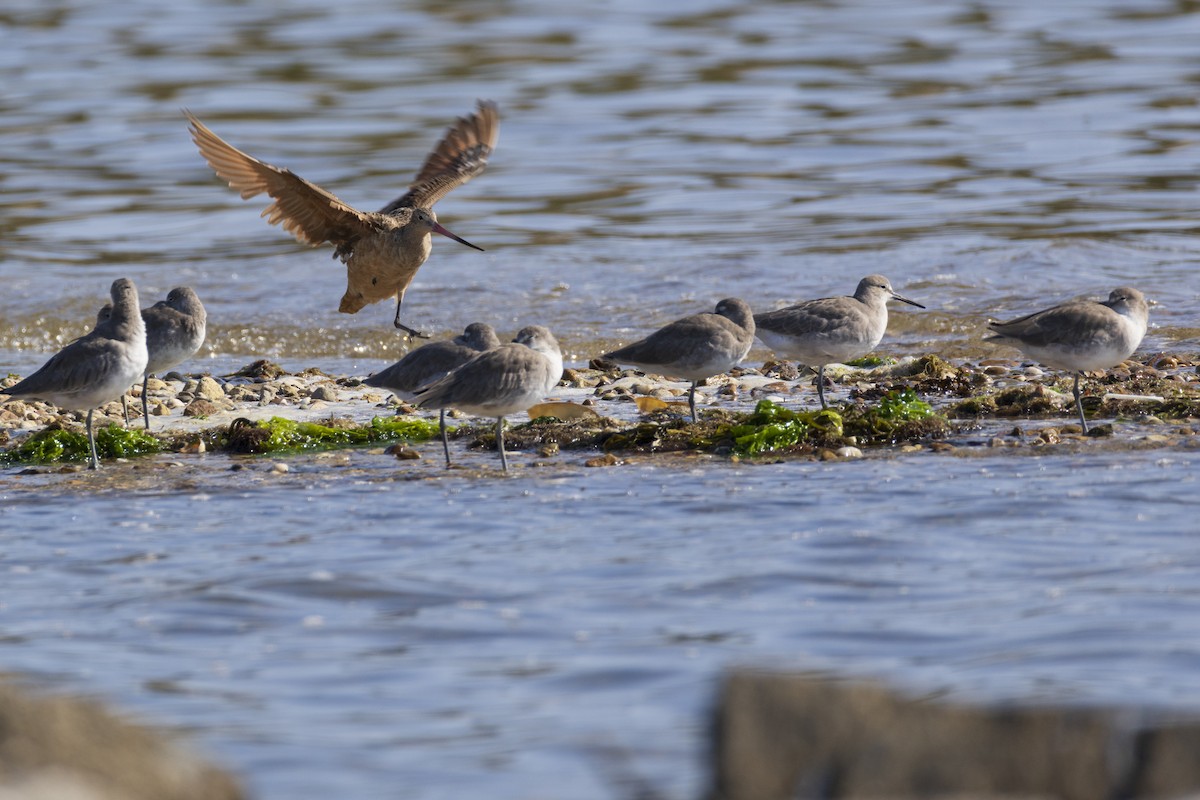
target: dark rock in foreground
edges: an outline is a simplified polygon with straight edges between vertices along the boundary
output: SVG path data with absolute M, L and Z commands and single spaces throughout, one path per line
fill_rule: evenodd
M 230 775 L 184 751 L 160 732 L 123 721 L 92 701 L 66 697 L 37 696 L 9 684 L 0 683 L 0 797 L 27 800 L 240 800 L 246 796 Z
M 715 717 L 712 800 L 790 800 L 794 798 L 942 798 L 960 800 L 991 798 L 1061 798 L 1065 800 L 1102 800 L 1106 798 L 1175 798 L 1200 796 L 1200 724 L 1175 720 L 1149 724 L 1138 710 L 1031 707 L 976 707 L 907 698 L 876 685 L 853 684 L 806 676 L 773 675 L 742 671 L 729 676 L 722 688 Z

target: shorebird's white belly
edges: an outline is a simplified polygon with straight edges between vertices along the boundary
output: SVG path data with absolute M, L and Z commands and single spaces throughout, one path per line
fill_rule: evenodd
M 771 331 L 758 326 L 757 335 L 776 354 L 796 361 L 807 366 L 821 366 L 833 363 L 838 363 L 860 357 L 872 351 L 879 343 L 882 338 L 882 329 L 878 333 L 860 337 L 848 336 L 841 332 L 808 334 L 801 336 L 794 336 Z

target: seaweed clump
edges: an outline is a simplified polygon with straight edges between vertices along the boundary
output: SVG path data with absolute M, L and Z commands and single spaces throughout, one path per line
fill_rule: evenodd
M 950 429 L 949 422 L 910 389 L 889 391 L 874 405 L 846 405 L 841 408 L 810 411 L 790 410 L 766 400 L 760 401 L 753 412 L 742 422 L 730 427 L 729 432 L 734 442 L 734 451 L 740 455 L 806 451 L 819 447 L 835 447 L 848 444 L 880 444 L 946 435 Z
M 848 407 L 844 413 L 843 426 L 846 435 L 855 437 L 859 444 L 880 444 L 945 436 L 950 432 L 950 425 L 946 418 L 934 412 L 932 406 L 923 400 L 910 388 L 888 391 L 875 406 L 859 405 Z
M 768 400 L 760 400 L 750 415 L 742 423 L 731 426 L 728 432 L 734 442 L 734 452 L 740 455 L 757 455 L 765 453 L 811 448 L 817 439 L 826 444 L 832 440 L 840 443 L 844 429 L 842 416 L 838 411 L 827 409 L 816 411 L 802 411 L 785 408 Z
M 217 442 L 218 448 L 229 452 L 255 454 L 316 450 L 401 440 L 412 441 L 426 441 L 439 433 L 437 423 L 418 418 L 406 417 L 375 417 L 366 425 L 347 424 L 331 419 L 328 424 L 295 421 L 279 417 L 273 417 L 256 423 L 242 418 L 232 421 L 221 442 Z
M 86 434 L 69 430 L 57 424 L 53 424 L 28 437 L 16 447 L 0 453 L 0 463 L 7 464 L 27 463 L 42 464 L 58 462 L 84 462 L 90 460 L 90 450 Z M 115 424 L 111 424 L 95 432 L 97 452 L 101 459 L 123 458 L 160 452 L 162 448 L 160 441 L 152 435 L 140 429 L 133 428 L 127 429 Z

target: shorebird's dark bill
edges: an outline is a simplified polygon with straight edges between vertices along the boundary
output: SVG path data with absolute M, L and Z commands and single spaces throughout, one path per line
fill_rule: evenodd
M 925 306 L 917 302 L 902 296 L 893 292 L 891 298 L 906 303 L 922 309 L 926 308 Z
M 454 234 L 447 229 L 436 222 L 432 222 L 432 229 L 433 231 L 452 239 L 464 245 L 483 252 L 485 249 L 472 244 L 464 239 Z

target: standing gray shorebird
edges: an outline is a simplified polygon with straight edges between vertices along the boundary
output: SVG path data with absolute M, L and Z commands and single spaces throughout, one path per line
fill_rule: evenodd
M 1006 322 L 989 321 L 989 327 L 995 334 L 984 339 L 1015 347 L 1048 367 L 1074 373 L 1073 394 L 1083 433 L 1089 432 L 1081 401 L 1080 379 L 1083 372 L 1108 369 L 1128 359 L 1141 343 L 1147 329 L 1148 307 L 1143 294 L 1135 288 L 1119 287 L 1111 292 L 1107 301 L 1070 301 Z
M 842 362 L 863 356 L 872 351 L 882 339 L 888 320 L 887 302 L 894 299 L 924 309 L 923 305 L 896 293 L 886 277 L 874 273 L 861 279 L 853 296 L 844 296 L 814 299 L 773 311 L 756 314 L 757 336 L 777 354 L 817 369 L 817 386 L 821 409 L 827 408 L 824 392 L 824 369 L 827 364 Z
M 99 469 L 93 426 L 93 414 L 96 407 L 122 396 L 142 376 L 148 361 L 144 323 L 140 312 L 137 290 L 131 279 L 121 278 L 113 282 L 110 290 L 112 309 L 105 319 L 99 319 L 91 332 L 71 342 L 29 377 L 2 392 L 14 397 L 30 397 L 43 400 L 61 408 L 79 411 L 87 410 L 86 424 L 91 456 L 91 469 Z
M 674 321 L 641 340 L 603 355 L 604 359 L 635 366 L 640 369 L 683 378 L 691 382 L 688 398 L 692 421 L 696 422 L 695 392 L 699 381 L 726 372 L 745 358 L 753 342 L 755 331 L 755 318 L 748 304 L 739 298 L 725 298 L 718 303 L 714 313 L 701 313 Z
M 433 342 L 413 350 L 397 362 L 366 379 L 364 384 L 389 390 L 402 400 L 413 400 L 417 390 L 443 377 L 485 351 L 499 347 L 501 343 L 492 327 L 484 323 L 472 323 L 465 328 L 462 334 L 449 341 Z M 445 408 L 441 408 L 439 418 L 440 429 L 447 466 L 451 465 L 445 419 Z
M 193 140 L 214 172 L 247 200 L 263 192 L 275 200 L 262 212 L 270 224 L 280 224 L 301 243 L 316 246 L 327 242 L 335 246 L 334 257 L 342 259 L 347 269 L 347 286 L 338 311 L 353 314 L 369 304 L 396 297 L 395 327 L 413 336 L 429 337 L 399 321 L 405 292 L 431 251 L 431 233 L 438 233 L 474 249 L 483 251 L 440 225 L 431 207 L 441 198 L 482 171 L 497 142 L 499 126 L 498 108 L 492 101 L 479 101 L 476 111 L 457 120 L 427 158 L 407 192 L 377 212 L 363 212 L 344 203 L 333 194 L 287 170 L 265 163 L 229 145 L 185 109 Z
M 169 292 L 167 298 L 141 311 L 146 333 L 148 361 L 144 371 L 141 399 L 145 429 L 150 430 L 148 403 L 148 380 L 151 375 L 178 365 L 196 353 L 203 344 L 206 333 L 206 310 L 193 289 L 189 287 L 176 287 Z M 127 395 L 121 396 L 126 426 L 130 425 Z M 98 313 L 98 322 L 111 314 L 112 304 L 106 304 Z
M 557 385 L 563 374 L 562 357 L 558 342 L 547 328 L 534 325 L 521 329 L 513 341 L 482 353 L 437 381 L 418 390 L 415 395 L 422 408 L 454 408 L 470 414 L 497 418 L 496 437 L 503 470 L 508 470 L 503 434 L 504 419 L 506 415 L 525 410 L 542 401 Z

